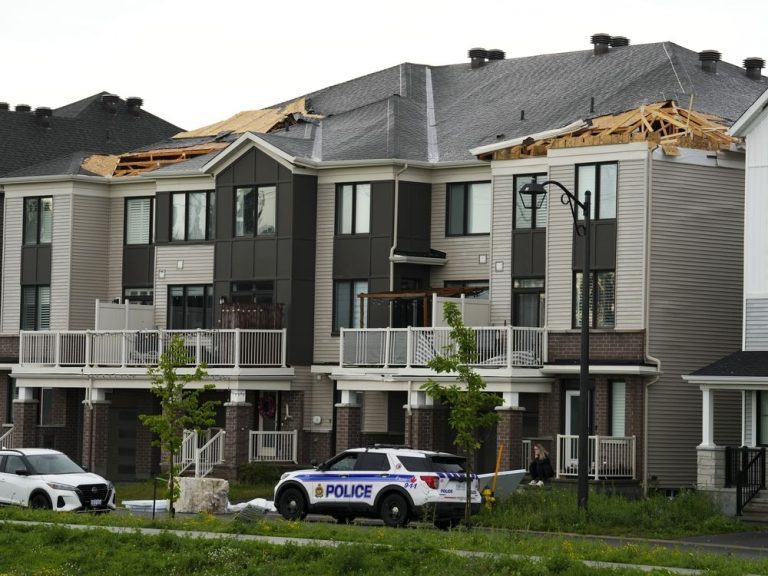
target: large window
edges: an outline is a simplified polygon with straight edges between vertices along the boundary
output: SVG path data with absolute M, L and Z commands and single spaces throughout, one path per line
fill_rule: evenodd
M 615 271 L 598 271 L 590 273 L 589 283 L 590 293 L 589 310 L 590 326 L 594 328 L 613 328 L 615 324 Z M 578 272 L 574 274 L 574 327 L 581 327 L 582 287 L 582 273 Z
M 338 332 L 340 328 L 359 328 L 361 320 L 360 300 L 357 295 L 368 292 L 368 282 L 363 280 L 345 280 L 335 282 L 334 291 L 334 318 L 333 331 Z M 367 300 L 364 300 L 364 316 L 367 305 Z
M 20 328 L 23 330 L 48 330 L 50 326 L 50 286 L 22 286 L 21 319 Z
M 491 182 L 479 182 L 477 183 L 453 183 L 448 185 L 447 210 L 447 235 L 452 236 L 459 235 L 490 234 L 491 210 Z
M 246 237 L 272 235 L 276 234 L 276 186 L 260 186 L 258 187 L 240 187 L 235 190 L 235 237 Z
M 144 198 L 127 198 L 125 204 L 126 219 L 125 220 L 125 243 L 129 245 L 146 245 L 152 243 L 152 218 L 153 214 L 152 205 L 153 199 L 146 197 Z
M 23 236 L 25 245 L 29 245 L 51 243 L 52 239 L 52 219 L 53 201 L 52 197 L 24 198 L 24 225 Z
M 540 278 L 517 278 L 513 280 L 513 317 L 512 322 L 514 326 L 529 327 L 542 327 L 544 324 L 544 305 L 545 301 L 544 284 L 544 279 Z
M 548 194 L 536 195 L 535 202 L 526 200 L 525 202 L 532 205 L 527 208 L 523 205 L 519 193 L 520 189 L 526 184 L 533 182 L 541 182 L 546 180 L 546 174 L 534 174 L 530 175 L 518 175 L 514 177 L 515 229 L 544 228 L 547 226 L 547 216 Z
M 270 280 L 268 281 L 242 282 L 231 283 L 231 297 L 233 303 L 246 304 L 273 304 L 274 282 Z
M 209 328 L 213 327 L 213 289 L 211 285 L 203 286 L 169 286 L 168 316 L 168 329 L 186 329 Z
M 370 232 L 371 185 L 366 183 L 359 184 L 348 184 L 338 185 L 336 197 L 336 234 L 366 234 Z
M 577 196 L 582 203 L 585 198 L 584 194 L 587 190 L 592 193 L 591 197 L 590 218 L 594 220 L 599 219 L 616 219 L 618 171 L 618 163 L 598 163 L 596 164 L 577 165 Z M 579 209 L 579 218 L 583 220 L 583 213 Z
M 213 239 L 215 234 L 215 195 L 213 191 L 203 192 L 185 192 L 172 194 L 172 214 L 171 241 L 196 241 Z

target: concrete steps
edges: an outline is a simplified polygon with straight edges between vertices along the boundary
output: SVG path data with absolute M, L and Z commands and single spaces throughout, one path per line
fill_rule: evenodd
M 742 521 L 768 524 L 768 490 L 761 490 L 745 507 L 742 512 Z

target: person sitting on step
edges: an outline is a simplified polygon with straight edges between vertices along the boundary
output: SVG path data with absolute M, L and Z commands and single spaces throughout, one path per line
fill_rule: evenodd
M 532 479 L 528 484 L 532 486 L 543 486 L 546 480 L 555 475 L 551 464 L 547 450 L 539 443 L 533 444 L 533 458 L 530 463 L 529 468 L 529 472 Z

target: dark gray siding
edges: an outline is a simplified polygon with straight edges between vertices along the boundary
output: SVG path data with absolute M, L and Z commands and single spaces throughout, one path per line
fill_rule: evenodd
M 682 380 L 681 375 L 690 373 L 740 348 L 741 340 L 742 296 L 743 201 L 744 173 L 739 170 L 654 160 L 652 165 L 650 250 L 650 298 L 648 342 L 650 354 L 662 361 L 662 377 L 649 391 L 649 477 L 658 477 L 659 486 L 691 486 L 696 480 L 696 447 L 701 441 L 701 393 L 698 387 Z M 733 398 L 718 398 L 718 420 L 740 420 Z M 729 430 L 722 430 L 724 436 L 731 437 Z

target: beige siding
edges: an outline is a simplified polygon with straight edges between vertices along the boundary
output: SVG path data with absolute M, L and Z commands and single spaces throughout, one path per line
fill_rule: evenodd
M 213 266 L 214 250 L 212 245 L 180 245 L 178 246 L 161 246 L 156 249 L 154 305 L 155 303 L 155 323 L 162 328 L 166 326 L 168 286 L 173 285 L 204 285 L 213 283 Z M 163 270 L 165 271 L 165 278 L 159 278 Z M 181 260 L 183 268 L 177 267 Z
M 742 297 L 743 197 L 738 191 L 743 189 L 743 171 L 704 165 L 706 155 L 699 156 L 700 165 L 654 160 L 652 164 L 652 179 L 648 338 L 650 353 L 662 361 L 661 379 L 650 388 L 648 423 L 649 475 L 658 477 L 661 486 L 691 485 L 696 479 L 696 447 L 701 441 L 701 392 L 697 386 L 683 381 L 680 375 L 691 373 L 740 348 L 741 343 Z M 740 419 L 740 411 L 731 403 L 718 408 L 717 420 Z
M 305 394 L 304 407 L 305 405 L 304 424 L 304 429 L 308 431 L 328 431 L 332 429 L 333 408 L 334 400 L 333 381 L 329 379 L 326 375 L 313 375 L 314 379 Z M 313 420 L 316 416 L 320 418 L 320 424 L 315 424 Z
M 314 345 L 314 363 L 339 362 L 339 337 L 331 336 L 332 328 L 333 272 L 334 209 L 335 201 L 335 186 L 332 182 L 318 184 L 317 215 L 316 255 Z
M 559 195 L 555 194 L 548 203 L 547 238 L 546 299 L 546 326 L 551 330 L 566 330 L 572 328 L 572 274 L 573 222 L 571 212 L 559 202 Z M 550 167 L 550 178 L 560 182 L 569 190 L 575 190 L 575 170 L 572 164 L 554 166 Z
M 50 330 L 66 330 L 70 328 L 70 299 L 71 281 L 72 247 L 71 241 L 73 232 L 72 210 L 74 199 L 73 195 L 55 195 L 53 199 L 53 227 L 51 252 L 50 321 Z
M 644 296 L 645 249 L 647 170 L 647 160 L 627 160 L 619 163 L 619 176 L 617 200 L 616 285 L 616 329 L 644 329 Z
M 3 255 L 2 294 L 2 333 L 18 333 L 20 324 L 21 291 L 20 286 L 21 262 L 21 251 L 23 228 L 23 199 L 19 197 L 5 199 Z
M 387 392 L 377 391 L 367 391 L 362 393 L 362 408 L 363 412 L 362 417 L 362 432 L 386 432 L 388 419 L 388 396 Z
M 491 289 L 491 324 L 511 324 L 511 295 L 512 239 L 514 196 L 514 176 L 510 175 L 494 176 L 493 185 L 493 198 L 491 248 L 491 253 L 489 257 Z M 504 269 L 500 272 L 495 270 L 494 262 L 502 262 Z
M 107 300 L 109 296 L 107 286 L 109 259 L 109 242 L 105 242 L 105 238 L 109 238 L 109 199 L 102 197 L 74 195 L 72 199 L 73 206 L 70 292 L 70 306 L 69 329 L 77 330 L 94 328 L 95 299 Z
M 114 197 L 110 199 L 109 214 L 109 224 L 108 241 L 109 251 L 108 274 L 108 299 L 111 300 L 118 297 L 122 299 L 122 267 L 124 236 L 124 213 L 125 199 L 122 197 Z

